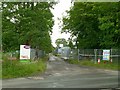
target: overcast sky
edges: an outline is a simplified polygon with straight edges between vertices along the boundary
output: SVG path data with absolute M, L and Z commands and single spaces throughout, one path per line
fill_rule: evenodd
M 59 3 L 54 6 L 54 10 L 52 10 L 52 12 L 54 16 L 53 20 L 54 18 L 55 22 L 55 25 L 54 23 L 53 30 L 52 29 L 53 33 L 51 36 L 51 38 L 53 46 L 57 47 L 56 46 L 55 41 L 57 40 L 55 39 L 61 38 L 65 38 L 67 40 L 70 36 L 70 34 L 64 34 L 66 33 L 61 34 L 60 31 L 61 33 L 61 27 L 60 29 L 58 24 L 61 22 L 58 20 L 58 18 L 62 18 L 63 15 L 67 15 L 65 11 L 70 9 L 71 4 L 71 0 L 59 0 Z M 61 23 L 61 24 L 62 24 L 63 23 Z

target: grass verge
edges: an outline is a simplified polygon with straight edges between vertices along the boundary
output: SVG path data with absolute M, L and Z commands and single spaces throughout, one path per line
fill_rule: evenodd
M 2 79 L 6 79 L 13 78 L 23 77 L 33 75 L 37 73 L 41 73 L 45 71 L 46 69 L 46 59 L 44 58 L 39 60 L 37 61 L 39 62 L 21 62 L 18 60 L 12 61 L 8 60 L 4 60 L 4 62 L 2 64 Z
M 116 70 L 120 70 L 120 68 L 118 64 L 119 63 L 112 63 L 108 61 L 109 62 L 104 63 L 104 61 L 100 61 L 102 62 L 100 64 L 96 63 L 96 65 L 93 61 L 89 60 L 80 60 L 82 61 L 74 60 L 69 60 L 68 61 L 70 64 L 74 64 L 86 66 L 94 67 L 103 69 L 107 69 Z

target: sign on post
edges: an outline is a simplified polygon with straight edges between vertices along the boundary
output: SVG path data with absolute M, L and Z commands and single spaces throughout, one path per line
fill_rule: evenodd
M 103 50 L 103 60 L 110 60 L 110 50 Z
M 30 46 L 26 45 L 20 45 L 20 58 L 21 60 L 30 59 Z

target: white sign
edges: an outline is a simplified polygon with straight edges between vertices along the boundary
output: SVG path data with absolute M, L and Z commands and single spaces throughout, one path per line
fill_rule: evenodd
M 20 45 L 20 59 L 30 59 L 30 46 L 26 45 Z
M 110 50 L 103 50 L 103 60 L 110 60 Z

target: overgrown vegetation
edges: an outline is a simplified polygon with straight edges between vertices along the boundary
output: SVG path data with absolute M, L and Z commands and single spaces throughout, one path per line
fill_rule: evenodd
M 51 43 L 51 41 L 50 34 L 52 33 L 52 29 L 54 22 L 52 18 L 53 18 L 53 15 L 50 9 L 51 9 L 54 3 L 42 2 L 36 2 L 38 3 L 32 2 L 3 2 L 2 5 L 1 9 L 0 7 L 2 14 L 2 38 L 3 50 L 6 51 L 12 51 L 19 50 L 19 46 L 23 44 L 28 45 L 29 45 L 33 48 L 36 48 L 47 52 L 51 52 L 53 47 Z
M 12 78 L 23 77 L 33 75 L 37 73 L 41 73 L 45 71 L 46 67 L 46 65 L 47 57 L 40 59 L 39 60 L 35 62 L 36 61 L 32 62 L 25 62 L 23 63 L 18 60 L 10 60 L 7 58 L 3 57 L 2 68 L 2 78 L 5 79 Z
M 112 63 L 109 61 L 104 62 L 103 59 L 100 63 L 99 65 L 98 63 L 94 64 L 96 63 L 90 60 L 80 60 L 82 61 L 78 60 L 69 60 L 67 61 L 71 64 L 75 64 L 80 65 L 93 67 L 105 69 L 119 70 L 120 70 L 120 68 L 118 64 L 119 63 Z
M 52 2 L 11 2 L 3 2 L 0 7 L 2 14 L 2 40 L 3 48 L 2 46 L 3 51 L 7 54 L 3 55 L 2 68 L 2 78 L 13 78 L 27 76 L 38 72 L 42 72 L 44 71 L 46 67 L 46 63 L 45 62 L 47 57 L 41 59 L 37 61 L 39 62 L 28 62 L 24 63 L 19 61 L 19 51 L 18 51 L 20 47 L 19 46 L 23 44 L 28 45 L 30 45 L 30 47 L 35 49 L 44 51 L 47 53 L 52 51 L 53 47 L 51 43 L 51 40 L 50 35 L 52 32 L 52 28 L 54 23 L 53 19 L 53 15 L 50 9 L 52 9 L 52 6 L 55 4 Z M 18 53 L 16 52 L 17 50 L 18 52 Z

